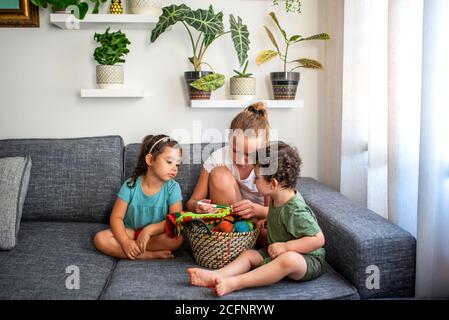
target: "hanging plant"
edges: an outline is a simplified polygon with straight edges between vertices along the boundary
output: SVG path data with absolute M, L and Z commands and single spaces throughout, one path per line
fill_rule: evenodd
M 301 9 L 302 3 L 301 5 L 301 0 L 285 0 L 285 8 L 286 12 L 290 13 L 291 12 L 301 13 Z M 279 5 L 280 0 L 272 0 L 273 5 Z

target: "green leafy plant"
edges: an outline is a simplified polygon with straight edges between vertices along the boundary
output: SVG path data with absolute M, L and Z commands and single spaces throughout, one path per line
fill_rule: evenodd
M 241 72 L 237 70 L 233 70 L 236 75 L 233 77 L 238 78 L 248 78 L 252 76 L 252 74 L 251 73 L 247 73 L 247 69 L 249 61 L 247 60 L 244 66 L 243 65 L 243 70 Z
M 301 0 L 285 0 L 285 8 L 286 12 L 292 12 L 301 13 L 301 9 L 302 5 Z M 280 0 L 272 0 L 273 5 L 279 5 Z
M 267 26 L 263 26 L 269 38 L 276 50 L 267 50 L 260 52 L 256 59 L 256 63 L 260 65 L 278 57 L 283 61 L 284 68 L 283 72 L 287 72 L 287 66 L 293 63 L 294 67 L 288 71 L 291 72 L 299 68 L 320 69 L 324 69 L 321 63 L 315 60 L 304 58 L 289 60 L 288 55 L 290 46 L 302 42 L 314 40 L 329 40 L 330 36 L 326 33 L 322 33 L 307 37 L 304 37 L 300 35 L 287 36 L 286 31 L 281 26 L 274 12 L 268 13 L 282 35 L 286 45 L 285 49 L 282 53 L 274 35 Z
M 114 65 L 118 63 L 125 63 L 123 56 L 129 53 L 129 49 L 126 46 L 132 43 L 127 39 L 126 35 L 119 30 L 115 32 L 109 33 L 110 28 L 107 28 L 105 32 L 101 34 L 95 33 L 94 39 L 101 45 L 95 49 L 94 53 L 94 57 L 97 62 L 101 65 Z
M 84 18 L 88 11 L 89 7 L 88 3 L 84 1 L 80 0 L 30 0 L 35 5 L 44 8 L 50 7 L 52 12 L 61 11 L 68 9 L 71 10 L 71 13 L 74 14 L 77 19 L 84 19 Z M 91 12 L 95 14 L 99 12 L 100 3 L 104 3 L 108 0 L 89 0 L 94 4 L 94 10 Z
M 249 39 L 249 33 L 247 27 L 243 23 L 240 17 L 235 18 L 232 14 L 229 19 L 230 27 L 229 31 L 224 31 L 223 16 L 222 12 L 215 13 L 211 4 L 208 9 L 201 9 L 193 10 L 185 4 L 180 5 L 172 5 L 162 8 L 162 13 L 157 24 L 151 33 L 150 42 L 154 43 L 169 27 L 178 23 L 182 24 L 186 30 L 192 47 L 192 56 L 188 58 L 195 71 L 200 71 L 203 65 L 209 66 L 212 71 L 214 71 L 211 65 L 204 61 L 205 54 L 210 46 L 219 38 L 227 34 L 231 34 L 232 40 L 241 66 L 248 59 Z M 198 89 L 205 91 L 215 90 L 224 85 L 224 76 L 219 74 L 214 74 L 206 76 L 190 84 L 193 88 L 201 87 L 209 90 Z

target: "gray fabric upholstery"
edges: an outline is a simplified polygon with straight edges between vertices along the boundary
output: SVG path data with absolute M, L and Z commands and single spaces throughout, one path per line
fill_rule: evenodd
M 405 297 L 414 296 L 415 261 L 416 241 L 412 235 L 366 208 L 357 204 L 336 191 L 326 187 L 313 179 L 304 178 L 299 181 L 298 188 L 307 202 L 314 211 L 326 238 L 326 259 L 337 271 L 354 284 L 362 298 Z M 366 280 L 371 273 L 367 273 L 367 266 L 378 266 L 380 273 L 380 289 L 367 289 Z
M 109 216 L 113 202 L 123 180 L 123 139 L 118 136 L 105 137 L 70 139 L 32 139 L 0 140 L 0 157 L 30 156 L 33 163 L 28 191 L 23 210 L 23 220 L 44 221 L 67 221 L 106 222 Z
M 183 205 L 185 206 L 191 195 L 197 182 L 202 167 L 202 163 L 206 160 L 211 153 L 225 145 L 222 143 L 216 143 L 212 144 L 201 144 L 181 145 L 183 152 L 183 160 L 180 166 L 178 174 L 175 180 L 180 184 L 183 197 Z M 141 144 L 130 144 L 125 147 L 125 179 L 129 178 L 132 174 L 139 155 Z
M 339 276 L 330 268 L 320 277 L 312 281 L 302 283 L 286 280 L 268 287 L 253 288 L 235 292 L 222 298 L 217 298 L 212 289 L 190 286 L 186 269 L 190 267 L 197 267 L 190 254 L 182 250 L 175 252 L 174 260 L 156 260 L 147 262 L 120 260 L 101 299 L 112 299 L 116 300 L 129 299 L 156 299 L 167 300 L 171 299 L 190 300 L 219 299 L 265 300 L 318 299 L 359 299 L 357 291 L 345 280 Z
M 0 246 L 0 250 L 10 250 L 15 247 L 17 237 L 20 227 L 23 205 L 26 195 L 28 187 L 31 165 L 31 159 L 27 157 L 0 158 Z
M 114 266 L 115 260 L 96 251 L 92 244 L 91 240 L 95 233 L 107 227 L 105 224 L 93 223 L 36 222 L 22 222 L 17 246 L 13 251 L 0 251 L 0 299 L 98 299 Z M 80 290 L 70 290 L 66 288 L 66 280 L 70 273 L 66 273 L 66 268 L 71 265 L 77 265 L 80 271 Z

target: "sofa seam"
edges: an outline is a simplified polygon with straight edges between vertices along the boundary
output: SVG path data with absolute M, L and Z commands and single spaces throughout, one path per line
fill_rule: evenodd
M 108 288 L 112 278 L 114 272 L 118 263 L 118 259 L 114 259 L 114 262 L 112 267 L 110 271 L 106 280 L 106 282 L 101 291 L 97 299 L 97 300 L 101 300 L 107 289 Z

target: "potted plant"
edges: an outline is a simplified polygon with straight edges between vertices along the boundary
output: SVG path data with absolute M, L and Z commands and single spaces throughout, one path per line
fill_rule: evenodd
M 135 14 L 142 14 L 159 16 L 161 14 L 162 0 L 129 0 L 130 8 L 132 13 Z
M 96 67 L 96 78 L 98 87 L 104 89 L 117 89 L 123 87 L 124 79 L 124 70 L 123 65 L 116 65 L 119 63 L 125 63 L 123 56 L 129 53 L 129 49 L 127 47 L 130 43 L 125 34 L 119 31 L 109 33 L 110 28 L 108 27 L 105 32 L 101 34 L 95 33 L 94 38 L 100 45 L 100 46 L 96 48 L 93 55 L 98 64 Z
M 242 29 L 247 29 L 240 19 L 234 24 L 232 14 L 230 17 L 231 30 L 225 32 L 223 22 L 223 12 L 215 13 L 211 5 L 207 10 L 203 9 L 192 10 L 184 4 L 179 5 L 172 5 L 162 8 L 162 13 L 156 25 L 151 34 L 151 43 L 155 42 L 158 37 L 169 27 L 178 23 L 182 24 L 186 30 L 192 47 L 192 56 L 187 59 L 193 67 L 193 71 L 187 71 L 183 74 L 189 91 L 190 99 L 210 99 L 211 92 L 223 86 L 225 82 L 224 75 L 214 72 L 212 67 L 208 63 L 204 61 L 205 54 L 210 46 L 219 38 L 227 34 L 231 34 L 235 49 L 240 59 L 247 59 L 247 44 L 249 43 L 248 34 Z M 212 71 L 202 71 L 203 64 L 209 66 Z M 193 30 L 197 30 L 195 35 Z M 234 37 L 235 33 L 239 35 Z
M 232 77 L 230 81 L 230 94 L 232 99 L 237 100 L 251 100 L 255 98 L 256 94 L 256 78 L 252 77 L 252 73 L 247 73 L 247 69 L 249 61 L 247 60 L 244 66 L 242 71 L 234 70 L 235 76 Z
M 315 60 L 304 58 L 289 60 L 288 56 L 289 50 L 292 45 L 306 41 L 317 40 L 327 40 L 331 37 L 326 33 L 322 33 L 308 37 L 303 37 L 300 35 L 287 36 L 285 30 L 281 27 L 277 18 L 274 12 L 268 13 L 282 35 L 282 37 L 286 45 L 284 50 L 282 53 L 273 34 L 267 26 L 263 26 L 268 36 L 276 50 L 267 50 L 260 52 L 256 60 L 256 64 L 260 65 L 269 61 L 277 57 L 283 62 L 283 72 L 271 72 L 271 79 L 275 100 L 295 100 L 297 88 L 300 78 L 300 72 L 295 72 L 293 71 L 300 68 L 317 69 L 324 69 L 321 63 Z M 287 69 L 288 65 L 293 65 L 293 68 Z
M 302 3 L 301 5 L 301 0 L 285 0 L 285 11 L 289 13 L 292 12 L 301 13 L 301 9 Z M 272 0 L 273 5 L 278 6 L 280 1 L 278 0 Z
M 88 3 L 84 1 L 80 0 L 30 0 L 33 4 L 39 7 L 45 8 L 50 7 L 52 12 L 57 12 L 66 11 L 68 8 L 72 14 L 74 14 L 77 19 L 84 19 L 84 18 L 88 11 L 89 7 Z M 89 1 L 95 4 L 92 13 L 97 14 L 99 11 L 100 4 L 105 2 L 108 0 L 91 0 Z

